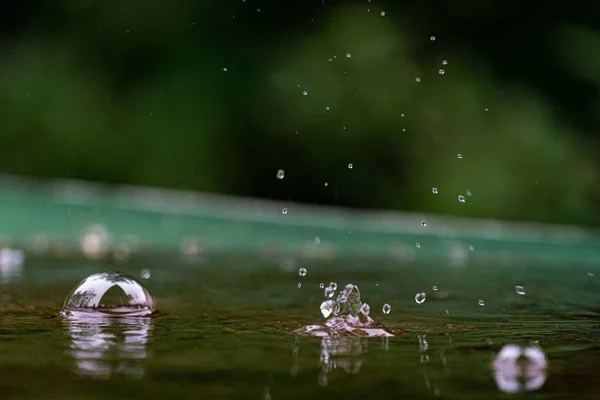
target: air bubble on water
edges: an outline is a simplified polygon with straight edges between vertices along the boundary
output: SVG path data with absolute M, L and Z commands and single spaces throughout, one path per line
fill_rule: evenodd
M 324 293 L 325 297 L 330 298 L 332 298 L 333 297 L 335 293 L 335 289 L 329 286 L 324 289 Z
M 381 11 L 380 15 L 383 17 L 387 14 L 386 13 L 385 11 Z
M 462 195 L 458 195 L 458 201 L 462 203 L 465 203 L 465 197 Z
M 415 294 L 415 301 L 417 304 L 421 304 L 425 302 L 426 298 L 426 293 L 422 292 Z
M 421 245 L 418 241 L 416 244 L 416 248 L 420 249 L 421 247 Z
M 332 300 L 327 300 L 323 302 L 322 303 L 320 307 L 321 313 L 323 314 L 324 318 L 328 318 L 332 313 L 334 309 L 335 302 Z
M 482 307 L 486 305 L 485 304 L 484 300 L 480 299 L 479 301 L 478 299 L 478 305 Z
M 445 70 L 443 69 L 439 69 L 438 73 L 441 75 L 445 74 Z
M 282 169 L 280 169 L 278 170 L 276 175 L 277 179 L 282 180 L 285 176 L 285 171 Z
M 436 36 L 432 36 L 434 35 L 430 36 L 430 41 L 435 41 L 436 40 Z
M 421 221 L 421 226 L 423 227 L 427 227 L 427 222 L 424 220 Z
M 145 279 L 149 279 L 151 277 L 151 273 L 149 269 L 145 268 L 141 270 L 140 274 L 141 278 Z
M 105 272 L 92 275 L 82 281 L 70 294 L 65 301 L 64 308 L 66 314 L 72 316 L 82 315 L 97 316 L 127 316 L 138 317 L 147 316 L 156 311 L 154 299 L 138 280 L 127 274 L 118 272 Z
M 463 157 L 464 156 L 460 153 L 458 153 L 457 156 L 458 159 L 462 159 Z
M 351 163 L 348 164 L 348 169 L 352 169 L 353 168 L 353 164 Z
M 389 314 L 391 310 L 391 306 L 390 305 L 386 303 L 387 304 L 384 304 L 382 308 L 382 312 L 385 314 Z
M 442 65 L 447 65 L 448 63 L 448 61 L 447 60 L 443 60 L 442 63 Z
M 324 283 L 320 283 L 319 286 L 322 290 L 325 286 Z
M 285 206 L 282 210 L 282 214 L 285 215 L 288 213 L 288 210 Z
M 524 287 L 519 285 L 517 285 L 516 287 L 515 285 L 515 290 L 517 294 L 521 295 L 525 295 Z
M 435 187 L 432 188 L 432 193 L 434 194 L 438 194 L 438 189 Z
M 337 284 L 334 282 L 330 282 L 329 287 L 333 289 L 334 291 L 337 290 Z
M 305 89 L 302 94 L 305 96 L 309 95 L 308 94 L 308 93 Z
M 433 286 L 432 289 L 434 291 L 438 291 L 438 287 L 437 286 Z
M 351 58 L 352 57 L 351 53 L 347 52 L 349 53 L 346 53 L 346 58 Z
M 421 78 L 420 77 L 416 77 L 415 80 L 415 82 L 420 83 L 421 82 Z
M 369 304 L 365 303 L 363 303 L 360 310 L 363 314 L 368 315 L 370 314 L 370 308 Z
M 304 275 L 305 277 L 307 273 L 307 269 L 305 268 L 300 268 L 298 271 L 299 275 L 303 277 Z

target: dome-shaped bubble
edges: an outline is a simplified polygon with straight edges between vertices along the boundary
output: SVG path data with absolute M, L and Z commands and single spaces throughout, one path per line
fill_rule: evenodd
M 130 275 L 118 272 L 105 272 L 92 275 L 85 279 L 73 290 L 64 303 L 64 310 L 66 315 L 75 315 L 83 313 L 96 314 L 103 316 L 128 316 L 139 317 L 148 316 L 156 311 L 154 299 L 143 285 Z

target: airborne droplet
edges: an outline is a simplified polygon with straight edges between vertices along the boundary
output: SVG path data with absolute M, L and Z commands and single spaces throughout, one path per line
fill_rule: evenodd
M 416 303 L 421 304 L 425 302 L 426 298 L 426 293 L 422 292 L 415 294 L 415 299 Z
M 391 307 L 388 303 L 384 304 L 382 308 L 382 312 L 385 314 L 389 314 L 391 311 Z
M 278 170 L 276 175 L 277 179 L 281 180 L 284 179 L 285 175 L 285 171 L 282 169 L 280 169 Z

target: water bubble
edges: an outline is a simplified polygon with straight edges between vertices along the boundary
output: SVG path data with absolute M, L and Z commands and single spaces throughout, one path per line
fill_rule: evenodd
M 335 293 L 335 289 L 329 286 L 324 289 L 324 293 L 325 297 L 330 298 L 332 298 L 333 297 Z
M 442 63 L 442 65 L 447 65 L 448 63 L 448 61 L 447 60 L 443 60 Z
M 464 158 L 463 157 L 463 156 L 460 152 L 458 155 L 457 153 L 457 158 L 460 159 Z
M 308 93 L 305 89 L 302 94 L 305 96 L 309 95 L 308 94 Z
M 438 291 L 438 287 L 434 285 L 432 288 L 433 291 Z
M 432 188 L 432 193 L 434 194 L 438 194 L 438 189 L 435 187 Z
M 439 69 L 438 73 L 441 75 L 445 74 L 445 70 L 443 69 Z
M 116 272 L 105 272 L 92 275 L 82 281 L 71 293 L 67 298 L 64 304 L 65 313 L 69 315 L 93 315 L 104 316 L 108 315 L 119 316 L 148 316 L 156 310 L 154 300 L 148 291 L 134 278 L 127 274 Z
M 364 303 L 361 308 L 360 310 L 363 314 L 368 315 L 370 314 L 370 308 L 369 304 L 365 303 Z
M 331 107 L 327 106 L 324 108 L 328 111 L 331 109 L 329 108 Z
M 285 206 L 282 210 L 282 214 L 285 215 L 288 213 L 288 210 Z
M 145 279 L 149 279 L 151 277 L 151 273 L 149 269 L 145 268 L 141 270 L 140 274 L 141 278 Z
M 328 186 L 328 182 L 325 182 L 324 185 L 326 188 Z
M 436 36 L 432 36 L 434 35 L 430 36 L 430 41 L 435 41 L 436 40 Z
M 227 72 L 228 70 L 225 66 L 223 69 L 224 72 Z
M 458 195 L 458 201 L 462 203 L 465 203 L 465 197 L 462 195 Z
M 427 222 L 424 220 L 421 221 L 421 226 L 423 227 L 427 227 Z
M 517 294 L 521 295 L 525 295 L 524 287 L 519 285 L 517 285 L 516 287 L 515 285 L 515 290 Z
M 421 245 L 418 241 L 416 244 L 416 248 L 420 249 L 421 247 Z
M 421 78 L 420 77 L 416 77 L 415 80 L 415 82 L 420 83 L 421 82 Z
M 300 289 L 302 286 L 302 282 L 298 282 L 297 287 Z
M 380 15 L 383 17 L 387 14 L 386 13 L 385 11 L 381 11 Z
M 389 314 L 391 310 L 391 306 L 390 305 L 386 303 L 387 304 L 384 304 L 382 308 L 382 312 L 385 314 Z
M 348 169 L 352 169 L 353 168 L 353 164 L 351 163 L 348 164 Z
M 326 300 L 321 304 L 320 308 L 322 315 L 323 313 L 324 318 L 328 318 L 332 313 L 334 308 L 335 302 L 332 300 Z
M 486 112 L 490 110 L 487 108 L 484 109 L 485 113 Z
M 304 275 L 305 277 L 307 273 L 307 269 L 305 268 L 300 268 L 298 271 L 299 275 L 303 277 Z
M 277 179 L 281 180 L 284 179 L 285 175 L 285 171 L 282 169 L 280 169 L 278 170 L 276 175 Z
M 334 282 L 330 282 L 329 287 L 333 289 L 334 291 L 337 290 L 337 284 Z
M 482 307 L 486 305 L 485 304 L 484 300 L 480 299 L 479 301 L 478 299 L 478 305 Z
M 319 286 L 322 290 L 325 286 L 324 283 L 320 283 Z
M 352 57 L 351 53 L 347 52 L 349 53 L 346 53 L 346 58 L 351 58 Z
M 422 292 L 415 294 L 415 299 L 416 303 L 421 304 L 425 302 L 426 298 L 426 293 Z

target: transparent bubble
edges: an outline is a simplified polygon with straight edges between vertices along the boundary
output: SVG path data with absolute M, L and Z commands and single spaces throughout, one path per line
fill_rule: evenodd
M 458 201 L 462 203 L 465 203 L 465 197 L 462 195 L 458 195 Z
M 445 74 L 445 70 L 443 69 L 439 69 L 438 73 L 441 75 Z
M 156 311 L 154 299 L 143 285 L 130 275 L 118 272 L 105 272 L 92 275 L 85 279 L 73 290 L 64 303 L 64 310 L 66 315 L 83 314 L 97 314 L 103 316 L 147 316 Z
M 418 241 L 416 244 L 416 248 L 420 249 L 421 245 Z
M 324 283 L 320 283 L 319 286 L 322 290 L 325 286 Z
M 482 307 L 486 305 L 485 304 L 484 300 L 480 299 L 479 301 L 478 299 L 478 305 Z
M 421 226 L 424 227 L 426 227 L 427 226 L 427 222 L 424 220 L 421 221 Z
M 308 93 L 305 89 L 302 94 L 305 96 L 309 95 L 308 94 Z
M 436 40 L 436 36 L 432 36 L 434 35 L 430 36 L 430 41 L 435 41 Z
M 517 285 L 516 287 L 515 285 L 515 290 L 517 294 L 521 295 L 525 295 L 524 287 L 519 285 Z
M 352 57 L 351 53 L 346 53 L 346 58 L 351 58 Z
M 298 272 L 300 276 L 306 276 L 307 272 L 307 269 L 305 268 L 300 268 Z
M 443 60 L 442 63 L 442 65 L 447 65 L 448 63 L 448 61 L 447 60 Z
M 335 293 L 335 289 L 332 288 L 332 287 L 328 287 L 324 289 L 324 293 L 325 297 L 330 298 L 332 298 L 333 297 Z
M 382 312 L 385 314 L 389 314 L 391 311 L 391 307 L 388 303 L 384 304 L 382 308 Z
M 438 291 L 438 287 L 434 285 L 432 288 L 433 291 Z
M 285 171 L 283 169 L 279 169 L 277 172 L 276 176 L 278 180 L 284 179 L 285 175 Z
M 348 164 L 348 169 L 352 169 L 353 168 L 353 164 L 351 163 Z
M 432 188 L 432 193 L 434 194 L 438 194 L 438 189 L 435 187 Z
M 331 287 L 334 291 L 337 290 L 337 284 L 334 282 L 330 282 L 329 287 Z
M 282 210 L 282 214 L 285 215 L 288 213 L 288 210 L 285 206 Z
M 422 292 L 415 294 L 415 302 L 419 304 L 421 304 L 425 302 L 426 298 L 426 293 Z
M 141 270 L 140 274 L 141 278 L 145 279 L 149 279 L 151 276 L 151 271 L 149 269 L 145 268 Z
M 420 83 L 421 82 L 421 78 L 420 77 L 416 77 L 415 80 L 415 82 Z
M 370 314 L 370 308 L 369 304 L 365 303 L 361 306 L 360 312 L 361 311 L 363 314 L 368 315 Z
M 327 300 L 323 302 L 322 303 L 320 307 L 321 312 L 325 318 L 327 318 L 333 313 L 334 309 L 335 302 L 332 300 Z
M 457 153 L 457 158 L 460 159 L 464 158 L 463 157 L 463 156 L 460 152 L 458 155 Z

